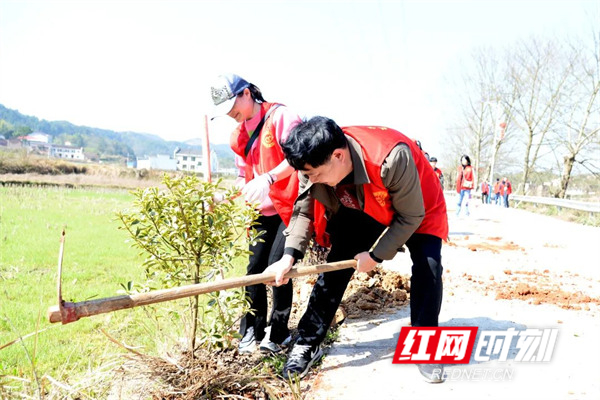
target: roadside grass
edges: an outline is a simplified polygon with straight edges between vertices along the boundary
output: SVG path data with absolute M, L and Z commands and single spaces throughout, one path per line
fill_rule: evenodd
M 120 282 L 142 279 L 141 257 L 125 243 L 126 235 L 117 229 L 118 223 L 114 218 L 114 212 L 129 205 L 132 197 L 127 191 L 79 190 L 55 188 L 34 188 L 13 186 L 0 188 L 0 279 L 2 283 L 0 315 L 0 345 L 35 331 L 39 319 L 39 329 L 49 329 L 39 334 L 35 351 L 33 337 L 3 349 L 0 365 L 0 373 L 22 376 L 31 371 L 31 357 L 35 354 L 35 365 L 41 371 L 57 374 L 67 365 L 76 369 L 86 368 L 99 360 L 92 355 L 105 340 L 94 330 L 114 318 L 113 323 L 127 323 L 127 316 L 97 318 L 68 325 L 50 325 L 46 320 L 46 311 L 49 306 L 57 304 L 57 264 L 60 235 L 63 227 L 66 231 L 65 249 L 63 265 L 63 297 L 69 302 L 116 295 Z
M 0 347 L 16 339 L 15 343 L 0 350 L 0 388 L 3 375 L 26 379 L 42 393 L 48 381 L 38 383 L 44 374 L 62 382 L 96 369 L 122 351 L 107 339 L 100 328 L 127 344 L 147 354 L 156 354 L 183 336 L 179 326 L 172 323 L 169 312 L 175 304 L 185 308 L 186 299 L 157 306 L 158 312 L 153 314 L 143 307 L 87 318 L 65 325 L 51 324 L 47 321 L 46 310 L 57 303 L 57 265 L 60 235 L 63 227 L 66 231 L 62 283 L 63 298 L 67 301 L 79 301 L 119 295 L 122 283 L 145 281 L 142 260 L 138 250 L 131 247 L 125 232 L 117 229 L 120 223 L 115 217 L 115 212 L 132 206 L 133 197 L 127 190 L 105 189 L 72 189 L 56 187 L 39 188 L 16 186 L 0 186 Z M 233 276 L 244 274 L 245 260 L 238 260 Z M 41 333 L 18 340 L 37 330 Z

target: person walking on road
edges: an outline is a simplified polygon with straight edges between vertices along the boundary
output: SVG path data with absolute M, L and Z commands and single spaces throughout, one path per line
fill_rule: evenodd
M 295 127 L 283 145 L 283 150 L 289 163 L 300 173 L 299 196 L 295 203 L 293 216 L 286 232 L 287 238 L 283 257 L 267 269 L 276 273 L 275 285 L 285 284 L 284 276 L 297 260 L 301 259 L 314 232 L 316 242 L 331 248 L 327 258 L 328 262 L 352 259 L 357 260 L 356 271 L 369 272 L 383 261 L 392 259 L 403 246 L 407 245 L 413 264 L 412 268 L 410 304 L 412 326 L 437 326 L 442 299 L 442 272 L 441 253 L 442 241 L 448 237 L 448 224 L 445 201 L 439 180 L 424 155 L 415 142 L 398 131 L 385 127 L 367 126 L 339 127 L 333 120 L 323 117 L 314 117 Z M 298 324 L 298 337 L 283 368 L 283 378 L 303 377 L 322 354 L 320 347 L 355 269 L 346 269 L 321 274 L 314 286 L 305 312 Z M 443 365 L 419 364 L 419 371 L 429 382 L 442 382 Z
M 457 205 L 456 216 L 459 216 L 461 209 L 464 203 L 465 212 L 468 217 L 470 214 L 468 206 L 471 195 L 471 191 L 474 186 L 474 181 L 473 170 L 471 166 L 471 161 L 469 155 L 463 155 L 461 158 L 461 164 L 458 168 L 456 187 L 457 192 L 459 196 Z
M 230 136 L 231 147 L 236 155 L 236 163 L 240 168 L 244 183 L 241 191 L 247 202 L 255 204 L 260 213 L 256 228 L 259 232 L 263 232 L 258 243 L 249 246 L 250 254 L 247 275 L 262 273 L 268 265 L 280 259 L 283 254 L 285 239 L 282 232 L 290 221 L 293 204 L 298 192 L 298 176 L 285 159 L 280 143 L 287 138 L 292 127 L 301 121 L 300 117 L 281 104 L 267 102 L 257 86 L 234 74 L 218 76 L 210 91 L 217 115 L 226 115 L 240 123 Z M 252 352 L 256 350 L 258 341 L 262 352 L 279 353 L 289 336 L 288 323 L 291 311 L 293 290 L 291 280 L 287 285 L 273 288 L 272 312 L 267 322 L 267 293 L 265 284 L 261 284 L 245 287 L 254 311 L 243 316 L 240 325 L 241 340 L 238 347 L 240 353 Z
M 482 184 L 481 185 L 481 194 L 482 204 L 487 204 L 489 201 L 489 195 L 490 187 L 486 180 L 483 180 Z
M 504 177 L 502 181 L 502 194 L 503 204 L 505 208 L 509 208 L 509 196 L 512 192 L 512 186 L 510 182 L 507 177 Z
M 494 201 L 495 205 L 498 205 L 500 200 L 500 182 L 498 177 L 495 182 L 493 187 Z
M 441 169 L 437 168 L 437 163 L 438 161 L 436 157 L 430 157 L 429 162 L 439 180 L 442 187 L 442 191 L 444 188 L 444 176 Z

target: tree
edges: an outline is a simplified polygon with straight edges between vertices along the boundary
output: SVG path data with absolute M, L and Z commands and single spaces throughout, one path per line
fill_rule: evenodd
M 475 187 L 477 187 L 481 173 L 491 180 L 498 153 L 503 143 L 499 125 L 507 122 L 510 118 L 511 102 L 512 98 L 507 87 L 507 70 L 502 61 L 507 58 L 491 47 L 483 47 L 475 50 L 472 54 L 472 67 L 463 67 L 460 82 L 461 90 L 457 91 L 458 100 L 461 107 L 457 121 L 452 129 L 453 134 L 446 137 L 448 146 L 457 165 L 462 154 L 470 155 L 475 173 Z M 511 132 L 505 124 L 502 133 L 508 138 Z
M 565 198 L 575 163 L 577 162 L 584 166 L 594 173 L 598 174 L 598 166 L 590 165 L 588 156 L 597 155 L 600 150 L 599 142 L 600 132 L 600 73 L 600 37 L 592 35 L 594 39 L 591 46 L 584 43 L 575 43 L 571 45 L 570 58 L 573 62 L 574 66 L 568 79 L 568 100 L 563 105 L 564 113 L 556 136 L 555 153 L 558 159 L 562 159 L 560 185 L 555 197 Z
M 0 119 L 0 135 L 5 137 L 7 139 L 11 138 L 14 130 L 14 128 L 12 124 L 2 119 Z
M 17 126 L 14 130 L 12 134 L 12 137 L 26 136 L 33 132 L 31 128 L 27 126 Z
M 253 227 L 258 214 L 251 206 L 240 205 L 233 200 L 236 196 L 237 189 L 227 189 L 224 195 L 225 201 L 217 202 L 214 198 L 216 192 L 221 189 L 221 182 L 211 183 L 201 181 L 195 176 L 171 178 L 166 174 L 163 179 L 165 191 L 154 187 L 139 190 L 135 193 L 134 210 L 117 213 L 118 217 L 138 248 L 146 258 L 144 263 L 147 280 L 140 290 L 156 289 L 214 280 L 232 267 L 235 258 L 249 255 L 248 243 L 258 240 L 257 232 Z M 188 332 L 189 349 L 192 355 L 196 345 L 196 338 L 198 334 L 202 345 L 209 347 L 231 347 L 233 337 L 240 337 L 233 327 L 239 316 L 248 311 L 249 305 L 243 290 L 208 294 L 209 299 L 201 314 L 198 296 L 190 299 L 190 322 Z M 202 327 L 198 331 L 199 321 Z
M 73 146 L 78 147 L 84 147 L 85 145 L 85 141 L 84 137 L 80 134 L 76 134 L 72 136 L 72 138 L 71 142 Z
M 534 38 L 530 40 L 521 41 L 515 48 L 511 64 L 510 78 L 513 91 L 515 95 L 512 109 L 514 121 L 517 125 L 525 143 L 522 172 L 522 184 L 519 190 L 523 195 L 531 173 L 541 155 L 539 151 L 549 146 L 547 135 L 556 128 L 559 117 L 561 103 L 565 94 L 565 88 L 568 78 L 572 73 L 572 63 L 563 54 L 561 47 L 554 40 L 545 41 Z

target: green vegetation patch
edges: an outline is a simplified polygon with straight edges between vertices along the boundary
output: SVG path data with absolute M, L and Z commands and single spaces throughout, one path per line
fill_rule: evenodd
M 117 295 L 122 282 L 142 279 L 143 272 L 138 254 L 126 241 L 125 233 L 117 229 L 119 224 L 114 213 L 128 206 L 133 198 L 127 191 L 53 188 L 0 187 L 0 298 L 0 346 L 38 330 L 42 331 L 0 350 L 0 374 L 31 377 L 34 364 L 39 374 L 48 373 L 59 380 L 73 370 L 84 370 L 103 361 L 101 355 L 110 342 L 95 328 L 102 326 L 108 330 L 116 330 L 128 337 L 139 336 L 144 326 L 135 323 L 140 311 L 109 315 L 67 325 L 50 325 L 46 320 L 46 311 L 50 305 L 57 305 L 57 272 L 59 241 L 62 229 L 66 229 L 66 236 L 63 269 L 63 298 L 68 301 L 79 301 Z

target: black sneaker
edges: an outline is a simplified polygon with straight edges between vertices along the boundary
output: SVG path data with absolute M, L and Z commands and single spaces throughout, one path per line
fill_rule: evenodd
M 302 345 L 295 343 L 284 366 L 282 374 L 283 378 L 287 380 L 296 376 L 303 378 L 308 372 L 311 366 L 322 357 L 323 354 L 320 345 Z
M 257 347 L 256 344 L 256 340 L 254 331 L 254 327 L 248 327 L 245 333 L 238 346 L 238 353 L 251 353 L 255 351 Z
M 271 341 L 270 338 L 271 326 L 268 326 L 265 330 L 265 336 L 260 343 L 259 348 L 261 352 L 271 354 L 277 354 L 283 351 L 285 347 L 289 346 L 291 342 L 291 336 L 289 336 L 280 344 Z
M 429 383 L 441 383 L 445 381 L 444 372 L 444 366 L 440 364 L 416 364 L 421 374 L 425 379 Z

